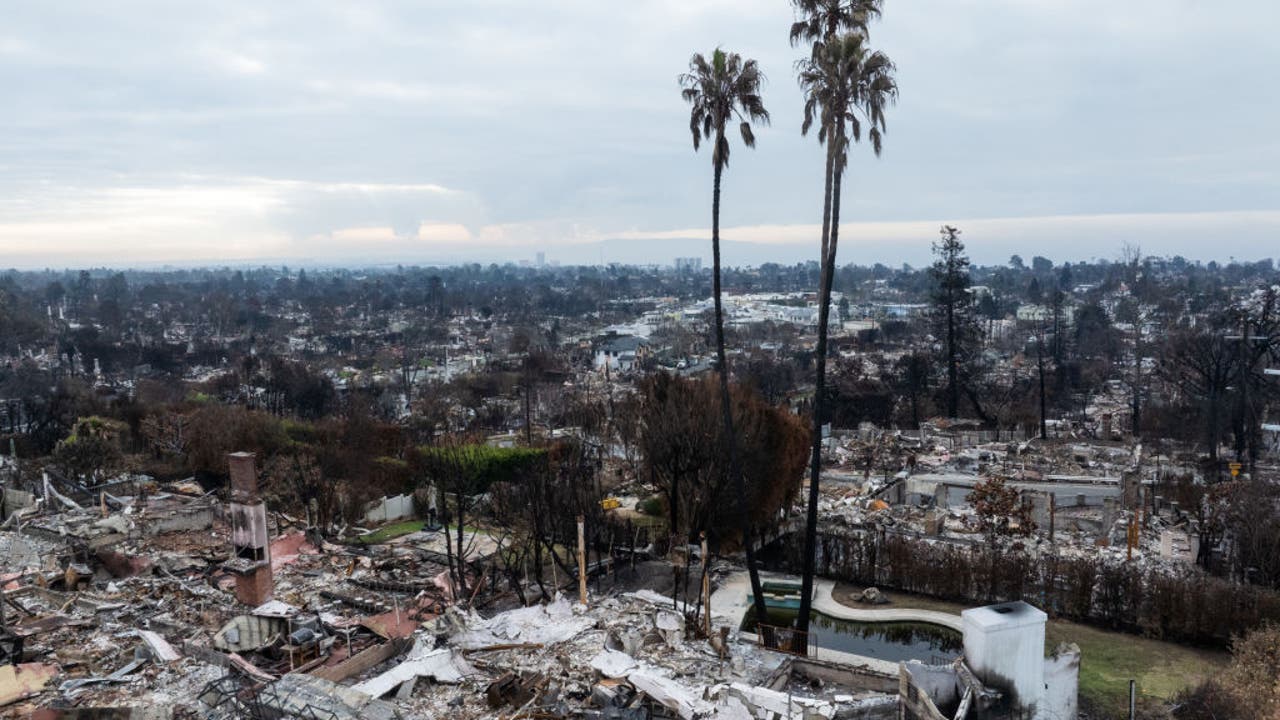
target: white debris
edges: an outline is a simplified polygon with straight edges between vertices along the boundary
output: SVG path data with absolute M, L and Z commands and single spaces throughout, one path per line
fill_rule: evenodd
M 627 653 L 605 648 L 595 655 L 590 662 L 591 667 L 600 672 L 602 676 L 613 679 L 622 678 L 638 667 L 635 659 Z
M 737 697 L 730 696 L 724 698 L 716 707 L 714 714 L 708 720 L 756 720 L 756 716 L 751 712 L 750 708 L 746 705 Z
M 637 690 L 668 709 L 676 713 L 684 720 L 692 720 L 696 717 L 700 717 L 713 710 L 713 706 L 699 698 L 695 692 L 672 679 L 660 676 L 648 671 L 638 671 L 630 674 L 627 679 Z
M 736 698 L 756 715 L 801 720 L 815 720 L 834 718 L 835 708 L 831 703 L 817 699 L 790 695 L 767 688 L 738 683 L 732 683 L 723 689 L 717 696 L 724 699 Z
M 626 593 L 625 597 L 631 598 L 647 602 L 656 605 L 671 605 L 673 601 L 672 598 L 665 596 L 650 589 L 645 588 L 632 592 Z
M 175 661 L 181 659 L 181 654 L 176 651 L 162 636 L 155 632 L 147 630 L 138 630 L 138 634 L 147 645 L 151 653 L 156 661 L 166 663 Z
M 452 644 L 463 649 L 474 649 L 504 644 L 521 643 L 552 645 L 564 642 L 595 626 L 596 620 L 589 615 L 576 613 L 573 604 L 558 596 L 555 601 L 545 606 L 534 606 L 512 610 L 484 620 L 473 615 L 466 619 L 466 630 L 452 638 Z
M 279 600 L 270 600 L 253 609 L 250 614 L 255 616 L 262 617 L 288 618 L 298 614 L 300 612 L 299 608 Z
M 670 647 L 677 648 L 683 644 L 685 623 L 684 617 L 675 611 L 667 610 L 658 610 L 655 615 L 654 622 L 656 628 Z
M 92 523 L 92 527 L 107 529 L 122 534 L 128 534 L 132 530 L 133 524 L 128 518 L 122 515 L 112 515 L 107 517 L 99 519 Z
M 429 651 L 420 639 L 402 663 L 376 676 L 354 686 L 352 688 L 375 698 L 383 696 L 402 684 L 419 677 L 427 677 L 444 684 L 457 684 L 465 677 L 476 673 L 475 669 L 463 658 L 454 654 L 452 648 L 443 648 Z

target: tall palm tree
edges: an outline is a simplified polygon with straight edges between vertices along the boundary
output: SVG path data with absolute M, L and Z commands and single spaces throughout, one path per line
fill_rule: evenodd
M 806 519 L 801 601 L 798 617 L 798 639 L 807 642 L 816 550 L 816 532 L 821 463 L 822 428 L 824 423 L 825 376 L 831 293 L 838 246 L 842 177 L 847 167 L 848 151 L 851 144 L 861 141 L 864 127 L 876 157 L 881 154 L 883 134 L 886 130 L 885 109 L 896 100 L 898 89 L 894 78 L 895 66 L 885 54 L 869 50 L 864 33 L 853 31 L 840 36 L 830 35 L 815 46 L 812 56 L 797 63 L 798 77 L 805 99 L 802 133 L 807 134 L 817 124 L 819 141 L 827 147 L 818 328 L 813 425 L 813 443 L 810 460 L 810 484 Z
M 834 38 L 842 31 L 861 34 L 865 38 L 870 39 L 870 22 L 881 17 L 883 0 L 791 0 L 797 17 L 790 29 L 790 43 L 794 47 L 803 42 L 811 42 L 814 60 L 828 38 Z M 833 170 L 829 154 L 824 179 L 825 193 L 823 217 L 821 260 L 826 257 L 829 231 L 831 179 Z
M 688 72 L 679 76 L 683 99 L 691 105 L 690 128 L 695 152 L 703 140 L 712 142 L 713 186 L 712 213 L 713 287 L 717 351 L 723 424 L 728 445 L 730 472 L 737 499 L 742 536 L 758 622 L 767 622 L 767 613 L 753 548 L 754 536 L 737 448 L 732 415 L 724 337 L 721 282 L 720 223 L 721 178 L 731 153 L 725 127 L 737 121 L 744 146 L 755 147 L 752 123 L 768 124 L 770 118 L 759 93 L 763 78 L 755 60 L 743 60 L 737 53 L 728 53 L 718 48 L 712 54 L 710 62 L 699 53 L 692 55 Z
M 798 17 L 790 29 L 790 40 L 793 48 L 803 42 L 813 43 L 815 48 L 827 38 L 843 32 L 855 32 L 869 38 L 870 22 L 881 17 L 883 0 L 791 0 Z

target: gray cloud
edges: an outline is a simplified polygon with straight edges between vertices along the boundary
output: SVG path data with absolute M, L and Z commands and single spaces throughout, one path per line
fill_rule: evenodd
M 798 134 L 800 99 L 790 71 L 798 52 L 785 43 L 791 12 L 786 0 L 486 1 L 474 2 L 262 3 L 232 0 L 207 6 L 153 2 L 11 3 L 0 35 L 0 79 L 10 100 L 0 120 L 0 265 L 295 257 L 339 261 L 369 257 L 521 259 L 540 249 L 577 261 L 633 252 L 620 239 L 708 225 L 710 156 L 692 151 L 674 79 L 692 52 L 723 46 L 760 59 L 775 125 L 761 132 L 756 152 L 738 151 L 726 178 L 724 223 L 735 227 L 812 225 L 821 209 L 821 153 L 815 141 Z M 1268 33 L 1280 22 L 1280 6 L 1261 0 L 1209 4 L 1195 0 L 890 0 L 872 39 L 898 62 L 902 99 L 892 111 L 884 158 L 855 149 L 845 200 L 845 217 L 874 228 L 916 228 L 939 219 L 1089 216 L 1090 232 L 1061 251 L 1049 243 L 1055 231 L 1024 222 L 998 240 L 1027 254 L 1110 257 L 1121 239 L 1137 238 L 1152 253 L 1274 255 L 1275 225 L 1239 211 L 1278 210 L 1280 101 L 1270 90 L 1280 51 Z M 891 233 L 849 244 L 845 258 L 897 262 L 926 253 L 932 233 L 903 244 Z M 803 248 L 782 231 L 751 246 L 751 258 L 803 258 Z M 1170 213 L 1223 213 L 1223 225 L 1169 233 Z M 423 227 L 447 230 L 447 248 L 419 237 Z M 969 234 L 971 247 L 981 247 L 987 226 L 977 222 Z M 655 245 L 647 259 L 667 262 L 666 248 Z

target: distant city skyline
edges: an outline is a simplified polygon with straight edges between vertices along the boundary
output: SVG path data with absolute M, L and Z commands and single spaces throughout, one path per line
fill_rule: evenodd
M 800 105 L 786 33 L 793 16 L 787 0 L 657 0 L 619 5 L 578 0 L 473 4 L 395 1 L 295 7 L 230 0 L 214 7 L 72 2 L 13 6 L 0 30 L 0 72 L 9 102 L 0 122 L 0 268 L 278 263 L 348 265 L 501 262 L 622 263 L 670 264 L 677 255 L 709 260 L 710 154 L 693 151 L 675 79 L 693 52 L 722 47 L 760 60 L 773 126 L 759 129 L 757 150 L 736 149 L 724 183 L 725 264 L 816 261 L 823 151 L 799 133 Z M 883 159 L 861 146 L 852 152 L 844 203 L 840 262 L 923 265 L 940 223 L 958 224 L 975 263 L 1000 263 L 1014 253 L 1062 261 L 1117 257 L 1123 243 L 1137 243 L 1149 254 L 1221 261 L 1269 258 L 1280 244 L 1280 99 L 1268 90 L 1280 61 L 1280 6 L 1259 0 L 1214 5 L 1188 0 L 931 0 L 889 0 L 870 37 L 899 64 L 900 103 L 890 111 Z M 1209 112 L 1187 102 L 1187 88 L 1213 88 Z

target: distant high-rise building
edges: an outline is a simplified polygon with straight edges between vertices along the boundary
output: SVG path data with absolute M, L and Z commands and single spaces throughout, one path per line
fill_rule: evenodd
M 691 272 L 695 273 L 700 271 L 702 266 L 702 259 L 699 257 L 676 257 L 674 263 L 674 267 L 677 272 Z
M 536 253 L 536 266 L 540 268 L 545 267 L 546 261 L 545 252 L 541 251 Z

